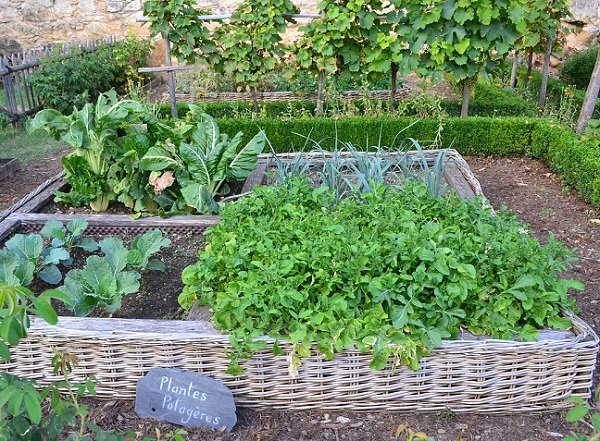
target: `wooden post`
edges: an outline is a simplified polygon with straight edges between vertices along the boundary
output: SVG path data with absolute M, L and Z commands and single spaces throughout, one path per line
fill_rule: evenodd
M 515 88 L 517 84 L 517 75 L 519 63 L 519 56 L 517 50 L 513 50 L 513 64 L 511 74 L 510 84 L 511 88 Z
M 577 134 L 581 135 L 585 130 L 590 119 L 592 118 L 599 92 L 600 92 L 600 52 L 599 50 L 592 74 L 586 93 L 577 123 Z
M 524 83 L 527 88 L 531 75 L 533 66 L 533 58 L 534 52 L 532 47 L 529 51 L 527 61 L 527 71 Z
M 170 99 L 172 116 L 174 119 L 178 119 L 178 114 L 176 105 L 175 86 L 175 81 L 174 74 L 173 70 L 168 70 L 168 83 Z M 165 52 L 166 66 L 171 67 L 172 65 L 169 36 L 165 34 L 164 38 L 165 44 Z
M 542 77 L 540 93 L 539 105 L 538 107 L 542 110 L 544 110 L 546 101 L 547 89 L 548 78 L 549 72 L 549 66 L 552 49 L 554 40 L 548 36 L 547 46 L 544 61 L 542 73 Z
M 391 62 L 391 78 L 390 93 L 390 97 L 389 108 L 390 112 L 394 112 L 395 110 L 397 87 L 397 78 L 399 67 L 397 63 Z
M 468 116 L 468 112 L 470 95 L 470 81 L 469 83 L 470 78 L 468 78 L 463 80 L 463 99 L 462 101 L 460 117 L 463 118 Z

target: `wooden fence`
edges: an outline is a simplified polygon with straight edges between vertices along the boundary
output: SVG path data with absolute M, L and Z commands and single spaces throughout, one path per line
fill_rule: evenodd
M 9 122 L 17 122 L 21 117 L 37 112 L 43 105 L 29 83 L 28 78 L 30 74 L 39 68 L 41 60 L 56 51 L 62 52 L 66 56 L 71 49 L 75 47 L 89 51 L 93 51 L 105 44 L 111 44 L 117 39 L 112 36 L 103 38 L 64 44 L 55 47 L 49 46 L 39 49 L 28 50 L 7 55 L 0 56 L 0 75 L 3 91 L 3 102 L 0 96 L 0 112 L 8 114 Z

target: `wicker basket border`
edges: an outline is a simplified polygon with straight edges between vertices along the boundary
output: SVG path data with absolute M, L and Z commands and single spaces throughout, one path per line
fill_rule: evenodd
M 225 350 L 230 348 L 228 337 L 215 333 L 207 322 L 144 320 L 62 318 L 56 327 L 34 318 L 28 338 L 11 350 L 12 360 L 0 368 L 17 375 L 37 380 L 41 386 L 55 379 L 50 365 L 51 347 L 78 355 L 81 365 L 73 372 L 76 379 L 92 375 L 96 377 L 98 398 L 130 399 L 135 397 L 136 381 L 152 367 L 174 367 L 204 373 L 219 380 L 232 389 L 238 405 L 248 407 L 276 407 L 284 409 L 332 409 L 404 411 L 425 410 L 450 410 L 454 412 L 493 413 L 537 412 L 558 410 L 569 406 L 564 400 L 570 396 L 590 397 L 599 341 L 593 329 L 579 318 L 572 316 L 574 333 L 546 334 L 543 340 L 532 342 L 519 342 L 489 339 L 466 339 L 447 341 L 422 360 L 422 369 L 415 372 L 401 366 L 394 369 L 391 360 L 384 371 L 373 371 L 368 366 L 371 356 L 354 350 L 342 352 L 331 361 L 324 361 L 313 347 L 313 354 L 304 360 L 297 377 L 292 379 L 288 374 L 287 356 L 273 356 L 268 348 L 242 363 L 247 372 L 239 378 L 225 374 L 228 361 Z M 292 345 L 280 343 L 285 353 L 289 352 Z

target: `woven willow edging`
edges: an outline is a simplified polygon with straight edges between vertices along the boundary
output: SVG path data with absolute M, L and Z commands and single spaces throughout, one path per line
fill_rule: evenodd
M 93 375 L 96 379 L 98 396 L 104 398 L 134 398 L 136 381 L 153 367 L 175 367 L 207 374 L 221 381 L 233 391 L 237 405 L 248 407 L 268 406 L 291 409 L 340 409 L 401 411 L 449 409 L 454 412 L 507 413 L 557 410 L 567 406 L 564 400 L 570 396 L 589 398 L 599 341 L 593 330 L 579 318 L 573 317 L 574 333 L 548 332 L 538 342 L 520 342 L 486 339 L 467 339 L 448 341 L 421 361 L 421 371 L 414 372 L 404 367 L 376 371 L 367 367 L 372 356 L 355 351 L 346 351 L 337 355 L 333 361 L 326 361 L 313 349 L 312 356 L 303 360 L 298 377 L 289 379 L 286 356 L 273 356 L 268 348 L 243 363 L 246 373 L 239 378 L 224 374 L 229 360 L 224 351 L 230 347 L 227 337 L 217 334 L 207 322 L 148 320 L 73 318 L 62 317 L 56 327 L 34 318 L 28 337 L 11 350 L 12 360 L 0 368 L 20 376 L 37 380 L 41 385 L 57 379 L 51 372 L 52 348 L 78 355 L 80 366 L 73 372 L 77 379 Z M 290 346 L 282 342 L 282 350 L 289 352 Z
M 175 94 L 177 102 L 198 103 L 231 102 L 249 102 L 253 99 L 251 93 L 239 92 L 222 92 L 218 93 L 212 92 L 213 93 L 197 94 Z M 312 95 L 304 96 L 286 91 L 278 92 L 258 92 L 257 97 L 258 101 L 265 102 L 285 102 L 308 101 L 316 101 L 316 96 Z M 344 91 L 339 93 L 340 98 L 346 100 L 357 100 L 365 97 L 365 94 L 369 99 L 380 100 L 386 100 L 390 98 L 391 92 L 388 90 L 373 90 L 368 92 L 358 91 Z M 396 94 L 396 99 L 401 99 L 406 97 L 410 91 L 409 86 L 402 86 L 397 89 Z M 169 98 L 169 94 L 164 92 L 163 97 L 165 100 Z

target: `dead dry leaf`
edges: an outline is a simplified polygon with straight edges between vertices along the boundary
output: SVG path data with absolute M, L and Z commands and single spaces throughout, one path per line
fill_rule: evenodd
M 161 175 L 160 172 L 152 172 L 149 178 L 149 183 L 153 188 L 155 194 L 159 194 L 171 185 L 172 185 L 175 180 L 174 176 L 172 171 L 167 171 Z

